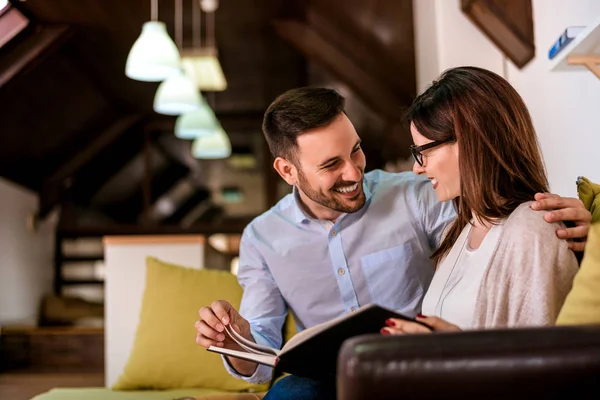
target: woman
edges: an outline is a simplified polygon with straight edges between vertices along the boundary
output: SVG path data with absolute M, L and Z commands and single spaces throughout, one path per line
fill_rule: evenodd
M 415 160 L 413 171 L 430 179 L 440 201 L 453 200 L 458 217 L 445 233 L 442 243 L 432 256 L 436 265 L 436 272 L 422 303 L 422 313 L 416 318 L 438 332 L 469 329 L 551 325 L 555 320 L 569 290 L 578 267 L 577 262 L 566 241 L 558 239 L 555 234 L 558 224 L 545 223 L 542 212 L 530 209 L 530 201 L 537 192 L 548 192 L 548 183 L 534 128 L 525 103 L 509 83 L 495 73 L 476 67 L 462 67 L 448 70 L 415 100 L 408 113 L 411 133 L 415 146 L 410 147 Z M 381 333 L 394 334 L 430 331 L 422 325 L 393 319 L 388 321 Z

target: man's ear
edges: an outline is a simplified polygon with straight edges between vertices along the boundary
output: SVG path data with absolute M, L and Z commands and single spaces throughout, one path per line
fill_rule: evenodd
M 277 157 L 274 161 L 273 166 L 280 176 L 290 185 L 295 185 L 297 182 L 297 173 L 295 165 L 289 161 L 281 157 Z

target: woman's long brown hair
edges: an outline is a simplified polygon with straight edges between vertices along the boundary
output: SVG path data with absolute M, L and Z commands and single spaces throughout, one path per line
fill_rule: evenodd
M 414 125 L 421 135 L 431 140 L 453 139 L 458 146 L 460 177 L 460 196 L 452 200 L 458 215 L 448 230 L 439 248 L 433 253 L 432 258 L 437 265 L 449 251 L 458 238 L 462 230 L 475 214 L 483 223 L 494 224 L 499 219 L 505 218 L 521 203 L 533 200 L 535 192 L 548 192 L 548 181 L 537 138 L 527 107 L 518 93 L 505 79 L 490 71 L 474 67 L 461 67 L 448 70 L 423 93 L 417 97 L 408 111 L 408 118 Z

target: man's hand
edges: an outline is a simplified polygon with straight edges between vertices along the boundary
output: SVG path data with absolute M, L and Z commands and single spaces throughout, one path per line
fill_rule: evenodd
M 591 220 L 591 214 L 579 199 L 574 198 L 562 197 L 558 195 L 547 193 L 538 193 L 534 196 L 536 201 L 532 203 L 531 208 L 535 210 L 545 210 L 550 211 L 544 217 L 547 222 L 555 222 L 559 221 L 566 222 L 573 222 L 576 226 L 563 229 L 558 229 L 556 233 L 559 238 L 568 240 L 569 248 L 574 251 L 583 251 L 585 246 Z M 569 239 L 580 239 L 580 241 L 574 241 Z
M 459 327 L 444 320 L 437 317 L 429 317 L 418 314 L 416 320 L 429 326 L 429 328 L 420 324 L 414 322 L 392 318 L 387 320 L 386 323 L 387 327 L 381 329 L 381 333 L 386 334 L 399 335 L 408 334 L 431 333 L 432 331 L 441 332 L 457 332 L 461 330 Z
M 234 341 L 229 336 L 225 331 L 225 326 L 229 325 L 245 338 L 251 341 L 254 341 L 250 331 L 250 326 L 247 320 L 244 319 L 231 304 L 223 300 L 214 301 L 210 306 L 202 307 L 199 311 L 200 320 L 195 323 L 195 327 L 197 331 L 196 340 L 197 344 L 206 348 L 213 346 L 222 347 L 237 350 L 242 350 L 240 346 Z M 229 364 L 239 373 L 246 376 L 251 376 L 257 368 L 257 364 L 247 361 L 234 358 L 228 357 Z

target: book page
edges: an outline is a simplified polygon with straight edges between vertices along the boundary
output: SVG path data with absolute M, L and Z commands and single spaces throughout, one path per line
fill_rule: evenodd
M 256 354 L 267 355 L 272 355 L 269 353 L 254 349 L 246 345 L 234 336 L 235 332 L 232 334 L 228 331 L 226 326 L 226 331 L 232 340 L 234 340 L 241 348 L 250 353 Z
M 225 328 L 225 332 L 241 347 L 247 351 L 256 354 L 271 355 L 278 356 L 280 351 L 263 345 L 258 344 L 249 340 L 248 340 L 238 333 L 228 324 Z
M 245 360 L 273 367 L 276 365 L 278 359 L 277 356 L 271 355 L 256 354 L 214 346 L 211 346 L 206 350 L 228 356 Z

